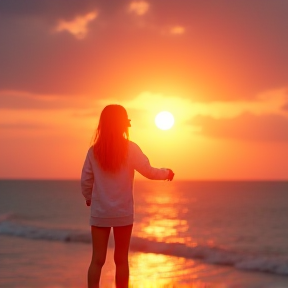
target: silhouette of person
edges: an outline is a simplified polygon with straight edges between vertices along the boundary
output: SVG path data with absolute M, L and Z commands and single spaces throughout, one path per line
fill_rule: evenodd
M 133 189 L 134 171 L 137 171 L 147 178 L 154 180 L 173 180 L 174 174 L 172 170 L 163 168 L 159 169 L 151 166 L 148 159 L 143 153 L 137 144 L 129 140 L 129 127 L 131 127 L 125 108 L 119 105 L 108 105 L 102 111 L 100 117 L 94 140 L 94 144 L 89 149 L 83 166 L 81 178 L 81 185 L 82 193 L 86 200 L 86 205 L 91 207 L 91 215 L 90 220 L 92 239 L 92 247 L 93 249 L 91 262 L 88 271 L 88 288 L 98 288 L 101 274 L 101 269 L 105 262 L 110 231 L 112 226 L 115 241 L 114 260 L 116 267 L 116 271 L 115 280 L 117 288 L 127 288 L 129 280 L 129 271 L 128 254 L 134 218 L 133 193 Z

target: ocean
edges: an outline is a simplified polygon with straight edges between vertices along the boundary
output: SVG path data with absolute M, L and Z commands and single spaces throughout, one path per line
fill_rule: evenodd
M 281 181 L 142 181 L 138 180 L 134 186 L 135 218 L 129 259 L 130 263 L 130 286 L 137 288 L 168 287 L 277 288 L 288 287 L 288 181 Z M 89 218 L 89 210 L 81 193 L 79 181 L 17 180 L 0 180 L 0 288 L 58 288 L 62 287 L 77 288 L 86 287 L 86 276 L 91 254 Z M 113 238 L 111 234 L 107 256 L 101 279 L 102 287 L 113 287 L 115 269 L 113 261 Z

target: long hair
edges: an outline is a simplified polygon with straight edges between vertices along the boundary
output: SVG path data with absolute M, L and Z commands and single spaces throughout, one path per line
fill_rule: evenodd
M 108 172 L 117 172 L 125 161 L 127 157 L 128 147 L 128 142 L 129 136 L 128 127 L 131 126 L 128 118 L 127 113 L 124 107 L 120 105 L 113 104 L 105 107 L 101 113 L 98 126 L 96 130 L 93 146 L 94 152 L 94 156 L 96 160 L 100 165 L 102 169 Z

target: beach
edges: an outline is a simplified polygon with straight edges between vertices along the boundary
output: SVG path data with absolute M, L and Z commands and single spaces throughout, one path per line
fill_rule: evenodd
M 13 237 L 1 236 L 1 287 L 26 287 L 58 288 L 62 287 L 79 288 L 86 287 L 86 276 L 89 263 L 91 250 L 90 246 L 83 244 L 81 245 L 73 243 L 63 243 L 55 241 L 38 241 Z M 237 271 L 229 266 L 211 265 L 206 264 L 200 261 L 170 256 L 166 256 L 152 253 L 142 253 L 131 251 L 130 258 L 130 271 L 131 275 L 130 279 L 131 287 L 148 288 L 159 287 L 199 287 L 287 287 L 287 277 L 276 277 L 270 274 L 252 273 Z M 108 249 L 106 262 L 103 268 L 101 281 L 103 287 L 113 287 L 115 268 L 113 261 L 113 248 Z
M 256 287 L 271 288 L 288 287 L 288 269 L 287 224 L 287 183 L 197 183 L 193 182 L 177 183 L 169 186 L 165 183 L 141 182 L 135 184 L 135 196 L 136 218 L 134 226 L 129 259 L 130 265 L 130 287 L 239 287 L 248 288 Z M 86 287 L 86 276 L 91 254 L 90 235 L 88 221 L 89 211 L 83 201 L 77 181 L 1 181 L 0 204 L 1 217 L 0 222 L 0 288 L 37 287 L 53 288 L 60 287 Z M 115 269 L 113 261 L 113 239 L 112 234 L 106 260 L 102 273 L 102 287 L 113 287 Z M 262 200 L 257 201 L 257 194 L 262 193 Z

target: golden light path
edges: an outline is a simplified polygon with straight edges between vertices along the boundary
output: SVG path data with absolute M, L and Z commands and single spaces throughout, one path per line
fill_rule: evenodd
M 167 130 L 171 128 L 174 124 L 174 117 L 170 112 L 166 111 L 161 111 L 163 112 L 158 113 L 155 118 L 155 123 L 158 128 L 162 130 Z

